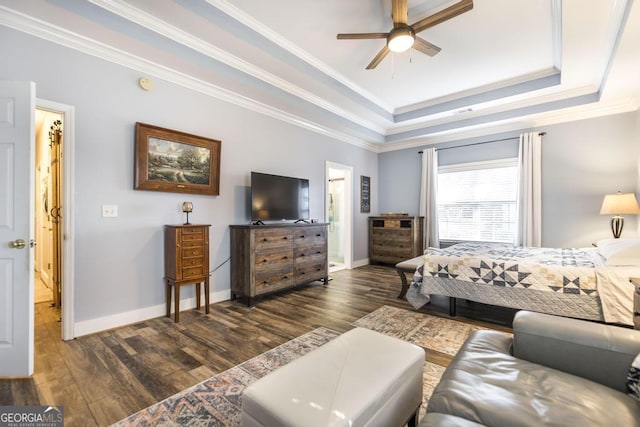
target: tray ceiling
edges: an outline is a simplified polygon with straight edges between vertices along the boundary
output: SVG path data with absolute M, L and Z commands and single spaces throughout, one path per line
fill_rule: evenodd
M 398 54 L 389 54 L 373 71 L 364 68 L 384 45 L 385 40 L 336 40 L 336 33 L 388 32 L 391 28 L 391 0 L 348 1 L 336 0 L 110 0 L 69 1 L 61 0 L 31 0 L 27 2 L 0 0 L 0 24 L 130 67 L 153 79 L 162 79 L 377 152 L 465 137 L 540 126 L 547 124 L 637 109 L 640 92 L 640 54 L 635 42 L 640 36 L 640 7 L 631 0 L 592 0 L 586 8 L 583 0 L 475 0 L 473 9 L 418 34 L 443 49 L 433 58 L 413 50 Z M 442 0 L 408 0 L 408 22 L 414 22 L 456 3 Z

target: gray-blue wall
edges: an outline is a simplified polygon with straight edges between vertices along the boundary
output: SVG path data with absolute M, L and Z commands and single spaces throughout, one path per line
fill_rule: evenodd
M 640 136 L 639 129 L 640 113 L 633 112 L 548 126 L 538 129 L 525 129 L 521 131 L 436 145 L 436 147 L 447 147 L 515 137 L 520 133 L 533 130 L 547 132 L 543 138 L 542 153 L 542 242 L 544 246 L 557 247 L 577 247 L 588 246 L 599 239 L 610 238 L 609 217 L 598 215 L 604 195 L 618 191 L 639 193 Z M 379 154 L 379 206 L 381 212 L 407 212 L 417 216 L 419 209 L 419 188 L 421 161 L 417 148 Z M 514 140 L 508 140 L 490 144 L 440 151 L 440 164 L 460 163 L 508 157 L 508 153 L 514 153 Z M 634 237 L 638 236 L 637 217 L 630 215 L 625 217 L 624 237 Z
M 37 98 L 75 106 L 74 218 L 75 278 L 74 306 L 76 323 L 104 318 L 103 326 L 117 321 L 117 315 L 132 313 L 121 318 L 132 321 L 145 313 L 161 313 L 165 298 L 163 279 L 163 225 L 185 222 L 180 208 L 182 201 L 192 201 L 195 207 L 190 222 L 211 224 L 211 267 L 222 265 L 229 257 L 229 224 L 250 222 L 247 202 L 251 170 L 307 178 L 310 182 L 310 209 L 312 218 L 324 219 L 325 162 L 330 161 L 352 166 L 354 171 L 354 208 L 359 204 L 359 174 L 372 178 L 372 209 L 377 212 L 377 154 L 268 117 L 155 78 L 155 89 L 147 93 L 138 87 L 139 72 L 0 26 L 0 80 L 35 81 Z M 133 190 L 134 124 L 140 122 L 222 140 L 220 196 L 208 196 Z M 354 209 L 354 262 L 368 258 L 367 234 L 367 216 Z M 228 296 L 230 277 L 227 263 L 212 275 L 212 292 Z M 105 204 L 118 206 L 119 216 L 115 218 L 101 218 L 101 206 Z M 194 294 L 188 287 L 183 295 L 187 298 Z

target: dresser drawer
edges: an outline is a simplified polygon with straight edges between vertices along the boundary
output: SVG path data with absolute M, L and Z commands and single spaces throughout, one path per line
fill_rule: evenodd
M 204 268 L 201 264 L 200 266 L 192 267 L 188 267 L 186 266 L 182 268 L 182 279 L 187 279 L 193 277 L 197 277 L 206 275 Z
M 203 267 L 204 265 L 204 261 L 202 257 L 197 257 L 195 258 L 191 258 L 183 259 L 181 264 L 183 269 L 186 268 L 199 267 Z
M 268 250 L 272 248 L 293 246 L 293 232 L 288 229 L 284 229 L 272 228 L 274 229 L 255 230 L 255 246 L 256 250 Z
M 181 243 L 182 247 L 184 248 L 197 247 L 204 248 L 205 244 L 205 240 L 183 240 Z
M 192 240 L 203 240 L 204 236 L 204 229 L 201 227 L 186 227 L 182 229 L 182 239 L 183 241 Z
M 293 264 L 294 260 L 293 253 L 293 248 L 289 248 L 283 250 L 283 249 L 268 251 L 264 251 L 258 254 L 255 254 L 254 265 L 256 272 L 278 269 L 282 269 Z
M 296 247 L 294 253 L 294 257 L 296 265 L 303 264 L 310 264 L 326 262 L 326 253 L 323 246 L 308 246 L 303 247 Z
M 327 276 L 327 262 L 320 262 L 318 263 L 312 263 L 308 264 L 296 265 L 295 270 L 296 283 L 304 283 L 315 280 L 319 280 Z
M 195 246 L 191 247 L 187 247 L 183 248 L 181 257 L 184 259 L 198 257 L 202 257 L 204 253 L 204 249 L 203 246 Z
M 326 227 L 303 227 L 305 228 L 296 229 L 294 232 L 294 238 L 296 247 L 303 246 L 311 245 L 312 246 L 323 245 L 326 240 Z
M 255 295 L 259 295 L 292 286 L 295 284 L 293 270 L 291 269 L 286 271 L 262 273 L 256 273 L 254 283 Z

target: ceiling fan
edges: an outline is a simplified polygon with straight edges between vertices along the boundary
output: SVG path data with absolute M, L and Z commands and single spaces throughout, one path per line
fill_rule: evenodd
M 408 13 L 407 0 L 392 0 L 392 11 L 393 29 L 387 33 L 355 33 L 337 34 L 337 39 L 369 39 L 386 38 L 386 44 L 366 67 L 366 69 L 373 69 L 379 64 L 390 51 L 397 52 L 404 52 L 412 47 L 417 50 L 430 56 L 434 56 L 442 49 L 415 35 L 428 28 L 432 27 L 472 9 L 473 7 L 473 0 L 463 0 L 434 14 L 427 17 L 411 25 L 407 25 Z

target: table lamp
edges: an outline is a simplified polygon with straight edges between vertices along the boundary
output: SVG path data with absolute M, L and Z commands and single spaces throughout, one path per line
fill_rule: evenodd
M 614 215 L 611 220 L 611 227 L 614 238 L 619 238 L 623 229 L 624 219 L 621 215 L 624 214 L 639 214 L 640 210 L 634 193 L 622 193 L 619 191 L 615 194 L 605 195 L 600 212 L 600 214 L 610 214 Z
M 193 211 L 193 203 L 191 202 L 183 202 L 182 207 L 182 211 L 186 213 L 187 217 L 186 218 L 186 222 L 183 224 L 186 225 L 190 225 L 189 220 L 189 213 Z

